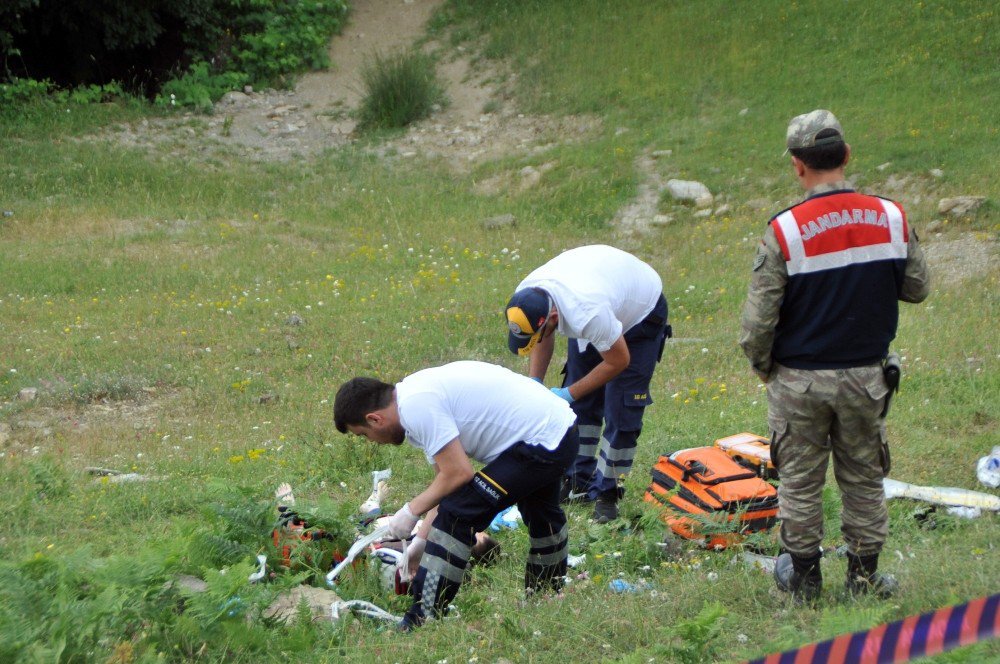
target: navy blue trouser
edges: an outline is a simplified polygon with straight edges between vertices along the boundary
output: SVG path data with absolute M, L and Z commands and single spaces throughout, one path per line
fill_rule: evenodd
M 499 512 L 516 504 L 528 529 L 529 547 L 525 575 L 525 587 L 531 590 L 558 589 L 567 570 L 568 536 L 565 514 L 559 504 L 561 479 L 577 454 L 579 445 L 577 427 L 573 424 L 555 450 L 549 451 L 541 447 L 520 442 L 505 451 L 473 476 L 471 481 L 442 500 L 432 526 L 425 551 L 410 589 L 413 602 L 403 621 L 406 626 L 421 625 L 427 617 L 442 615 L 457 593 L 464 577 L 476 532 L 485 530 Z
M 625 333 L 624 338 L 630 354 L 630 362 L 627 368 L 604 386 L 572 402 L 580 432 L 580 453 L 567 475 L 575 492 L 587 492 L 591 500 L 602 494 L 621 495 L 620 481 L 632 468 L 645 408 L 652 402 L 649 387 L 654 370 L 661 357 L 665 342 L 671 333 L 668 318 L 668 306 L 663 294 L 648 317 Z M 573 384 L 587 374 L 603 360 L 600 354 L 590 343 L 581 353 L 577 339 L 570 339 L 563 386 Z

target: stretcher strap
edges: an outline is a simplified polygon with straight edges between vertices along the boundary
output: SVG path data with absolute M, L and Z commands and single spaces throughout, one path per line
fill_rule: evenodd
M 331 616 L 334 621 L 339 620 L 345 612 L 350 612 L 375 619 L 382 620 L 388 622 L 399 623 L 403 617 L 394 615 L 384 610 L 372 603 L 362 600 L 344 600 L 331 603 Z
M 328 585 L 333 585 L 336 578 L 343 569 L 351 563 L 358 554 L 365 550 L 368 546 L 376 541 L 383 539 L 389 533 L 389 526 L 387 525 L 378 528 L 368 535 L 356 541 L 350 548 L 346 557 L 331 570 L 326 577 L 326 581 Z

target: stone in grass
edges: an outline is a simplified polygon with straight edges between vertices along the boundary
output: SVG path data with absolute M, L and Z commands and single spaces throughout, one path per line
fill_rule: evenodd
M 986 199 L 986 196 L 960 196 L 956 197 L 940 199 L 938 207 L 938 212 L 954 218 L 958 218 L 966 216 L 975 211 L 981 206 Z
M 272 403 L 276 403 L 280 399 L 279 395 L 272 393 L 267 393 L 259 396 L 257 399 L 258 404 L 263 405 Z
M 173 580 L 166 583 L 165 587 L 169 589 L 174 588 L 187 591 L 191 593 L 201 593 L 207 591 L 209 585 L 203 580 L 194 576 L 181 574 Z
M 486 230 L 494 230 L 503 228 L 516 226 L 516 219 L 514 215 L 509 213 L 483 219 L 481 225 Z
M 263 617 L 282 623 L 289 623 L 294 621 L 298 615 L 300 603 L 305 602 L 309 609 L 312 622 L 332 621 L 331 605 L 341 599 L 337 594 L 331 590 L 304 585 L 299 585 L 280 595 L 276 599 L 263 613 Z
M 20 401 L 32 401 L 36 399 L 38 394 L 37 388 L 31 387 L 23 388 L 18 392 L 17 399 Z
M 710 207 L 714 200 L 712 194 L 702 182 L 671 179 L 666 183 L 666 188 L 669 194 L 676 200 L 683 202 L 691 202 L 700 208 Z
M 220 106 L 241 106 L 248 102 L 249 98 L 247 94 L 237 91 L 231 91 L 224 94 L 218 102 Z
M 297 313 L 292 313 L 286 320 L 286 324 L 290 326 L 300 326 L 305 324 L 305 320 Z

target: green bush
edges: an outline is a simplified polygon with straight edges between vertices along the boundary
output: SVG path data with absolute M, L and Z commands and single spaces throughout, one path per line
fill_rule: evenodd
M 51 90 L 53 86 L 50 81 L 39 81 L 31 79 L 14 79 L 9 83 L 0 83 L 0 112 L 8 112 L 12 109 L 27 103 L 43 99 Z
M 167 106 L 193 107 L 203 110 L 209 110 L 213 102 L 228 91 L 241 88 L 249 82 L 249 76 L 243 72 L 232 71 L 216 73 L 211 71 L 208 63 L 201 61 L 192 66 L 188 72 L 179 78 L 172 79 L 165 83 L 155 101 L 156 105 Z
M 319 69 L 329 65 L 327 46 L 330 35 L 338 31 L 347 12 L 347 4 L 342 0 L 334 0 L 327 2 L 298 2 L 284 3 L 271 0 L 258 0 L 258 4 L 267 8 L 261 28 L 244 33 L 233 51 L 233 69 L 244 72 L 253 83 L 286 86 L 288 74 L 308 69 Z
M 430 57 L 418 52 L 399 52 L 391 55 L 376 55 L 373 60 L 365 65 L 361 73 L 365 91 L 359 111 L 359 128 L 363 130 L 371 129 L 398 128 L 429 115 L 434 105 L 443 99 L 443 90 L 436 78 L 433 62 Z
M 287 87 L 296 73 L 329 65 L 327 46 L 330 36 L 338 31 L 349 9 L 344 0 L 174 0 L 161 9 L 116 0 L 98 8 L 76 6 L 76 0 L 66 3 L 65 11 L 52 13 L 33 0 L 17 0 L 16 6 L 0 9 L 0 53 L 0 78 L 13 76 L 10 65 L 20 60 L 19 38 L 28 43 L 40 33 L 66 41 L 65 50 L 86 61 L 78 73 L 82 80 L 93 80 L 101 70 L 100 63 L 138 57 L 150 50 L 157 51 L 164 42 L 169 42 L 177 59 L 175 74 L 161 86 L 154 80 L 155 102 L 163 106 L 207 108 L 225 92 L 245 85 Z M 12 78 L 10 83 L 0 85 L 0 99 L 6 109 L 43 96 L 57 87 L 51 82 Z M 114 82 L 73 88 L 55 101 L 102 102 L 123 92 L 120 86 Z M 137 69 L 154 66 L 137 62 Z
M 324 2 L 283 2 L 279 0 L 224 0 L 228 13 L 233 13 L 232 28 L 227 27 L 223 34 L 232 45 L 217 52 L 203 52 L 185 73 L 166 82 L 155 100 L 159 106 L 194 107 L 205 111 L 224 93 L 247 85 L 285 87 L 291 84 L 293 75 L 304 70 L 323 68 L 329 64 L 327 46 L 330 36 L 338 31 L 348 10 L 345 0 L 331 0 Z

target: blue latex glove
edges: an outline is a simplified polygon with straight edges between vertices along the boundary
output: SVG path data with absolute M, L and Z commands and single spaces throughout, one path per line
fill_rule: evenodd
M 565 387 L 553 387 L 551 389 L 552 393 L 568 402 L 568 403 L 572 403 L 574 399 L 570 393 L 569 388 Z

